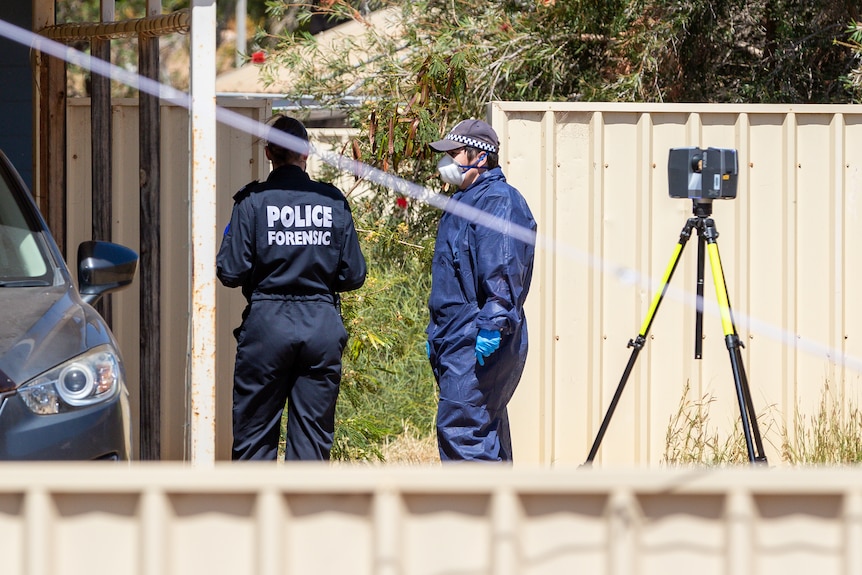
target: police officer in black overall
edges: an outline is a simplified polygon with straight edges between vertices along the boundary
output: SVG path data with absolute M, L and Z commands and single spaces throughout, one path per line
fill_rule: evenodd
M 336 187 L 311 180 L 305 170 L 308 153 L 299 153 L 269 142 L 264 151 L 274 167 L 265 182 L 252 182 L 234 196 L 235 204 L 217 256 L 217 276 L 226 287 L 240 287 L 248 302 L 241 326 L 234 332 L 237 340 L 233 398 L 233 460 L 276 460 L 282 412 L 287 401 L 288 419 L 285 459 L 289 460 L 328 460 L 333 441 L 336 403 L 340 385 L 342 353 L 348 337 L 338 308 L 338 293 L 362 287 L 366 274 L 366 263 L 361 251 L 348 202 Z M 308 142 L 307 132 L 302 123 L 291 117 L 277 116 L 271 127 Z

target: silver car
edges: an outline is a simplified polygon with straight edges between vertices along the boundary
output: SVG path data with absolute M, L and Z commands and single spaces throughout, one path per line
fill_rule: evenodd
M 78 290 L 60 252 L 27 187 L 6 156 L 0 150 L 0 460 L 127 460 L 131 458 L 130 411 L 122 358 L 115 339 L 105 321 L 91 306 L 100 296 L 128 285 L 134 279 L 138 258 L 133 250 L 108 242 L 83 242 L 78 249 Z

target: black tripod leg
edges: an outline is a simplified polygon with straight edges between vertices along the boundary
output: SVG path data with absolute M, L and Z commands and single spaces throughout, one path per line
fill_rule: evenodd
M 627 381 L 630 374 L 645 340 L 641 334 L 635 341 L 630 340 L 629 345 L 633 350 L 623 374 L 594 441 L 584 465 L 590 465 L 596 456 L 612 416 L 615 410 Z
M 666 293 L 670 281 L 676 268 L 683 250 L 697 221 L 695 218 L 689 218 L 681 233 L 679 241 L 675 249 L 672 257 L 665 271 L 660 289 L 655 295 L 637 338 L 629 341 L 628 346 L 633 348 L 629 360 L 588 455 L 584 465 L 590 465 L 596 456 L 606 431 L 640 351 L 643 347 L 649 330 L 662 300 Z
M 734 372 L 735 378 L 739 379 L 749 420 L 751 423 L 751 430 L 755 448 L 754 458 L 749 457 L 751 462 L 761 462 L 766 463 L 767 459 L 765 455 L 761 436 L 757 422 L 747 378 L 742 359 L 738 335 L 735 335 L 735 341 L 730 343 L 729 348 L 732 347 L 732 352 L 731 361 Z
M 703 316 L 704 286 L 705 242 L 703 234 L 699 234 L 698 239 L 697 265 L 696 302 L 695 334 L 694 351 L 694 359 L 702 359 L 703 327 Z
M 708 220 L 705 231 L 712 272 L 719 308 L 720 315 L 726 343 L 729 351 L 744 435 L 750 462 L 766 462 L 756 416 L 754 412 L 747 380 L 742 361 L 739 338 L 735 326 L 732 315 L 716 239 L 718 235 L 712 220 Z

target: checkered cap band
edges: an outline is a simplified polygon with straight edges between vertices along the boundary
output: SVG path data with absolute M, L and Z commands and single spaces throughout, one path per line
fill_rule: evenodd
M 462 135 L 449 133 L 445 138 L 447 140 L 454 141 L 464 145 L 470 147 L 493 153 L 497 153 L 497 147 L 486 142 Z

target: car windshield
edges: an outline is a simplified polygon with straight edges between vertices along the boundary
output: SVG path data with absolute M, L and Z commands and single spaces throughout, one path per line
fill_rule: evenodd
M 13 188 L 14 182 L 10 183 L 8 175 L 0 172 L 3 176 L 0 180 L 0 287 L 18 287 L 51 285 L 51 265 L 40 237 L 40 229 L 31 217 L 27 217 L 25 210 L 30 207 L 23 203 L 27 200 L 14 192 L 18 187 Z

